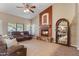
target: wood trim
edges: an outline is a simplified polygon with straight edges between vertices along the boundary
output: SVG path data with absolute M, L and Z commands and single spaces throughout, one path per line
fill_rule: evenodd
M 53 37 L 52 36 L 52 6 L 49 6 L 48 8 L 43 11 L 39 14 L 39 23 L 41 27 L 42 25 L 42 15 L 46 13 L 49 13 L 49 26 L 50 26 L 48 30 L 49 32 L 49 36 Z M 40 28 L 40 33 L 39 33 L 41 36 L 41 30 Z
M 69 21 L 67 19 L 63 18 L 59 19 L 56 23 L 56 43 L 59 44 L 63 45 L 70 46 L 70 30 Z M 58 39 L 59 41 L 58 36 L 59 38 L 58 33 L 58 26 L 61 21 L 63 21 L 67 22 L 68 29 L 67 34 L 67 44 L 58 43 Z

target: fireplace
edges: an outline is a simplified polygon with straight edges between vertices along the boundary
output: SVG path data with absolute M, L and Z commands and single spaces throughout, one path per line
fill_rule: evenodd
M 48 32 L 49 34 L 48 30 L 41 30 L 41 36 L 48 36 Z
M 41 25 L 40 28 L 40 36 L 38 38 L 41 40 L 49 42 L 53 42 L 51 41 L 53 40 L 50 34 L 50 31 L 51 25 Z
M 41 31 L 41 36 L 47 36 L 48 38 L 49 34 L 49 30 L 50 26 L 48 25 L 41 25 L 41 29 L 40 27 Z
M 52 6 L 49 6 L 48 8 L 43 11 L 39 14 L 39 18 L 40 20 L 39 19 L 40 29 L 40 36 L 43 36 L 52 37 Z
M 39 14 L 39 22 L 40 26 L 39 24 L 40 28 L 40 33 L 39 31 L 40 36 L 39 34 L 40 40 L 47 41 L 51 41 L 52 39 L 51 40 L 52 36 L 52 6 L 49 6 L 48 8 L 43 11 Z

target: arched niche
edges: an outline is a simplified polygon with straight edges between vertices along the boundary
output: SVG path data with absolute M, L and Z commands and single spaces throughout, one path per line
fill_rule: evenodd
M 59 44 L 70 46 L 70 30 L 69 21 L 67 19 L 63 18 L 59 19 L 56 23 L 56 43 Z

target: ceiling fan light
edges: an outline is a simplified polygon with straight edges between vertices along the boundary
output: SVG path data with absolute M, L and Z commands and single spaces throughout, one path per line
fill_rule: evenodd
M 26 12 L 26 10 L 23 11 Z
M 29 9 L 26 9 L 27 12 L 30 12 Z
M 24 10 L 24 12 L 30 12 L 29 9 L 25 9 L 27 10 Z

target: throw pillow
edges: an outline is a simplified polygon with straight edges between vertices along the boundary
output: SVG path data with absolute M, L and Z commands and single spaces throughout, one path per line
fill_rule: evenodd
M 9 47 L 18 45 L 18 43 L 15 38 L 13 39 L 11 39 L 7 38 L 9 39 L 4 39 L 7 45 L 7 48 L 9 48 Z

